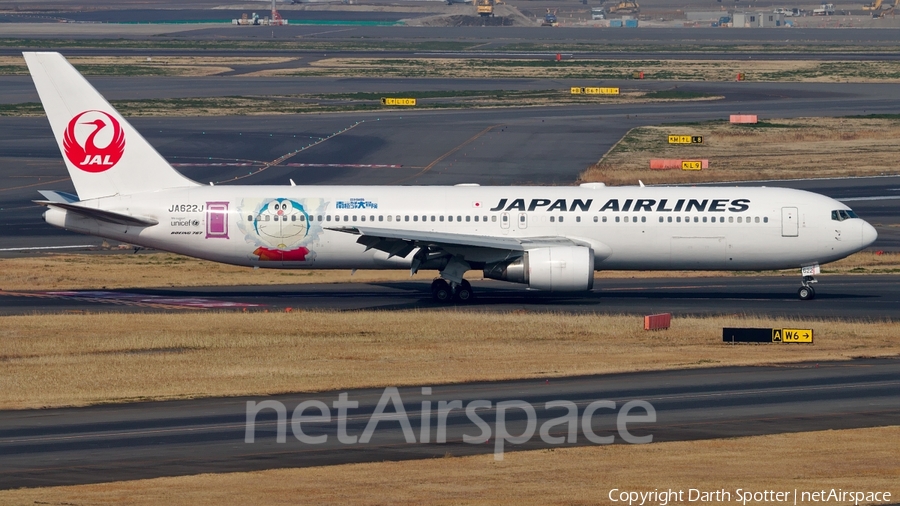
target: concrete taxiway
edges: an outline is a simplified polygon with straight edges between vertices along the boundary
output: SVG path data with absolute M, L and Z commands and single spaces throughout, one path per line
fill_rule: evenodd
M 497 402 L 521 400 L 534 406 L 537 429 L 550 419 L 566 414 L 566 409 L 546 409 L 546 402 L 560 400 L 576 404 L 578 411 L 576 441 L 565 445 L 592 445 L 584 429 L 620 445 L 629 437 L 652 437 L 652 445 L 660 442 L 894 425 L 900 414 L 900 359 L 862 359 L 843 362 L 786 364 L 779 366 L 711 368 L 563 378 L 544 378 L 485 383 L 430 386 L 430 392 L 419 387 L 400 388 L 396 398 L 411 426 L 405 434 L 399 421 L 389 419 L 399 409 L 386 399 L 381 415 L 373 416 L 384 391 L 377 389 L 347 391 L 347 400 L 360 404 L 338 415 L 339 392 L 244 398 L 217 398 L 76 408 L 0 412 L 0 488 L 65 485 L 214 472 L 227 472 L 427 458 L 494 453 L 497 448 Z M 330 418 L 291 424 L 293 409 L 303 401 L 319 401 L 329 409 Z M 247 403 L 269 400 L 285 408 L 283 442 L 278 442 L 279 424 L 275 409 L 263 409 L 255 416 L 253 430 L 247 431 Z M 635 408 L 628 413 L 636 417 L 655 410 L 655 417 L 627 424 L 627 435 L 617 428 L 617 416 L 629 401 L 646 401 L 652 408 Z M 528 418 L 522 409 L 504 408 L 506 432 L 516 436 L 526 433 Z M 546 448 L 559 445 L 535 432 L 524 444 L 503 444 L 504 451 Z M 616 407 L 601 407 L 583 423 L 585 408 L 598 400 L 612 401 Z M 461 401 L 448 412 L 445 424 L 438 421 L 439 402 Z M 565 439 L 568 425 L 547 426 L 549 437 Z M 357 440 L 374 417 L 377 421 L 367 442 Z M 295 435 L 327 436 L 321 443 L 301 442 Z M 469 414 L 462 408 L 477 400 L 487 401 Z M 446 442 L 439 444 L 440 424 L 445 427 Z M 470 444 L 464 437 L 488 436 Z M 307 417 L 320 414 L 315 408 L 303 412 Z M 423 400 L 432 403 L 423 410 Z
M 572 294 L 555 294 L 527 290 L 520 285 L 494 281 L 472 281 L 477 297 L 472 303 L 463 306 L 466 310 L 507 312 L 518 310 L 546 312 L 623 314 L 636 315 L 669 312 L 679 315 L 763 315 L 771 317 L 818 318 L 897 319 L 900 305 L 900 286 L 895 275 L 820 275 L 815 301 L 801 301 L 797 297 L 800 279 L 799 273 L 785 276 L 746 276 L 653 278 L 597 278 L 593 292 Z M 432 301 L 430 294 L 431 273 L 423 273 L 409 281 L 238 287 L 207 287 L 74 291 L 0 291 L 0 315 L 45 313 L 191 311 L 202 310 L 283 311 L 287 308 L 306 310 L 389 310 L 440 309 L 447 307 Z

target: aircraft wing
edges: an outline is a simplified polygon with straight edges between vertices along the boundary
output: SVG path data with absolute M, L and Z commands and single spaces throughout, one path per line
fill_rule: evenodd
M 498 250 L 505 252 L 523 252 L 532 248 L 558 246 L 576 246 L 576 242 L 564 237 L 529 237 L 525 238 L 486 236 L 440 232 L 419 231 L 370 227 L 337 227 L 328 229 L 361 236 L 356 241 L 370 249 L 376 249 L 387 252 L 392 256 L 406 257 L 415 247 L 432 247 L 448 250 L 463 248 L 476 248 Z

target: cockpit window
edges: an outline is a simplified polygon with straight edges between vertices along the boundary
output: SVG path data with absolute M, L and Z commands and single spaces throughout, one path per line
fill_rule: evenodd
M 850 210 L 833 210 L 831 213 L 832 220 L 837 221 L 842 221 L 853 218 L 859 218 L 854 211 Z

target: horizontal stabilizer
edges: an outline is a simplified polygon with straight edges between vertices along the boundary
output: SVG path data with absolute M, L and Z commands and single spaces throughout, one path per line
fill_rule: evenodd
M 57 202 L 49 201 L 34 201 L 35 203 L 49 207 L 58 208 L 100 221 L 121 225 L 146 227 L 158 225 L 158 221 L 149 218 L 137 217 L 104 210 L 86 207 L 72 203 L 62 202 Z
M 51 190 L 39 190 L 38 192 L 48 201 L 52 202 L 71 203 L 78 202 L 79 200 L 78 196 L 69 193 Z

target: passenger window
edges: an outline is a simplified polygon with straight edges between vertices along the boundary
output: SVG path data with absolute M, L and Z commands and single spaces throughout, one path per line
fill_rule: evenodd
M 607 217 L 605 216 L 602 217 L 602 222 L 606 223 L 607 221 Z
M 632 222 L 636 223 L 638 222 L 638 218 L 639 217 L 635 216 L 632 218 Z
M 668 216 L 667 218 L 667 222 L 670 223 L 672 223 L 673 220 L 671 216 Z
M 742 217 L 738 216 L 740 217 L 737 217 L 737 223 L 741 223 L 742 221 Z
M 641 218 L 641 222 L 644 223 L 647 221 L 646 216 L 642 216 Z
M 431 216 L 431 220 L 433 223 L 436 219 L 434 215 Z
M 702 219 L 702 222 L 705 223 L 707 222 L 707 218 L 705 215 Z
M 624 222 L 627 223 L 629 222 L 629 217 L 625 216 L 624 218 Z
M 367 221 L 366 220 L 365 216 L 363 214 L 361 217 L 360 215 L 360 220 L 363 222 Z
M 733 223 L 734 221 L 734 217 L 730 216 L 729 215 L 728 220 L 729 223 Z
M 597 216 L 594 216 L 593 219 L 594 222 L 597 223 L 599 221 Z
M 466 218 L 466 222 L 470 222 L 471 220 L 471 216 L 468 216 L 467 214 Z
M 676 222 L 680 223 L 681 221 L 681 217 L 679 216 L 680 217 L 676 217 Z
M 418 216 L 416 215 L 414 216 L 413 217 L 413 221 L 416 222 L 418 221 Z
M 474 216 L 474 220 L 475 222 L 479 222 L 479 218 L 476 214 L 476 216 Z
M 581 217 L 579 216 L 576 217 L 576 222 L 580 223 L 581 221 Z
M 396 216 L 396 220 L 398 223 L 401 219 L 401 216 L 399 215 Z
M 355 214 L 352 219 L 353 219 L 354 223 L 355 222 L 357 221 L 357 217 Z
M 755 223 L 759 223 L 760 222 L 760 218 L 759 217 L 755 217 L 754 221 Z
M 444 217 L 442 214 L 439 218 L 439 221 L 442 222 L 444 221 Z
M 558 221 L 561 222 L 565 221 L 564 220 L 564 216 L 560 216 Z
M 331 221 L 331 216 L 329 215 L 326 216 L 326 221 L 330 221 L 329 222 Z
M 699 221 L 699 217 L 695 216 L 693 219 L 694 223 L 698 223 Z
M 763 218 L 763 223 L 768 223 L 768 218 L 766 217 Z
M 457 222 L 461 222 L 462 221 L 462 217 L 461 216 L 457 216 Z
M 253 219 L 252 215 L 248 215 L 247 217 L 247 221 L 248 221 L 252 222 L 253 220 Z
M 392 216 L 390 215 L 387 216 L 387 221 L 390 222 L 392 221 Z
M 616 216 L 615 220 L 617 223 L 620 222 L 620 217 L 618 216 Z
M 549 220 L 551 223 L 555 221 L 555 217 L 550 215 Z
M 725 217 L 724 216 L 720 216 L 719 218 L 719 222 L 722 223 L 726 222 L 725 221 Z
M 491 217 L 491 221 L 494 222 L 496 222 L 497 221 L 496 216 L 497 215 L 495 215 Z
M 664 217 L 660 216 L 659 218 L 659 222 L 662 223 L 664 222 Z

